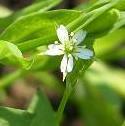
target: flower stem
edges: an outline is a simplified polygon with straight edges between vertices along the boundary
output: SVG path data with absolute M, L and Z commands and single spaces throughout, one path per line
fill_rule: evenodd
M 72 89 L 70 85 L 68 84 L 64 92 L 64 94 L 58 109 L 57 116 L 58 122 L 60 123 L 62 119 L 63 113 L 64 110 L 67 102 L 69 98 L 72 91 Z

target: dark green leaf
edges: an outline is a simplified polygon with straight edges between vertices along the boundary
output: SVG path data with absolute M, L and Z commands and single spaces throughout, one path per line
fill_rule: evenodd
M 4 107 L 0 107 L 0 126 L 31 126 L 28 124 L 30 124 L 32 117 L 32 115 L 27 112 L 23 110 L 16 109 Z
M 29 107 L 28 112 L 33 113 L 34 113 L 35 116 L 34 117 L 31 121 L 31 125 L 29 126 L 58 126 L 57 122 L 56 121 L 55 114 L 52 109 L 49 102 L 46 97 L 43 93 L 40 92 L 42 91 L 38 91 L 36 95 L 34 97 Z
M 0 126 L 58 126 L 57 122 L 56 121 L 55 115 L 50 105 L 50 104 L 45 96 L 41 91 L 38 91 L 35 96 L 34 96 L 30 105 L 28 109 L 29 110 L 22 110 L 10 108 L 2 107 L 0 107 Z

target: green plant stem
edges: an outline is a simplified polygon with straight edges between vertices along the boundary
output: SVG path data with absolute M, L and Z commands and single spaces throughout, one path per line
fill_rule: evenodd
M 69 98 L 72 91 L 72 89 L 70 85 L 70 84 L 69 82 L 64 92 L 64 94 L 58 109 L 57 116 L 59 124 L 60 123 L 62 119 L 63 113 L 64 110 L 67 102 Z

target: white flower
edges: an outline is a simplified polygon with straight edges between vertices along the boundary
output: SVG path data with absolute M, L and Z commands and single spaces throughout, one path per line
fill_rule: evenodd
M 64 55 L 62 61 L 61 60 L 61 65 L 60 67 L 61 71 L 63 74 L 63 81 L 64 81 L 67 74 L 68 73 L 72 71 L 73 70 L 74 58 L 76 59 L 80 58 L 82 59 L 86 59 L 86 60 L 91 58 L 93 55 L 93 51 L 90 50 L 82 46 L 77 46 L 85 39 L 86 35 L 86 32 L 82 30 L 81 30 L 74 34 L 73 32 L 69 35 L 67 30 L 65 26 L 61 25 L 59 26 L 61 27 L 57 28 L 57 35 L 60 42 L 61 43 L 55 42 L 55 44 L 51 44 L 48 46 L 48 50 L 43 54 L 48 55 L 54 56 L 59 55 Z

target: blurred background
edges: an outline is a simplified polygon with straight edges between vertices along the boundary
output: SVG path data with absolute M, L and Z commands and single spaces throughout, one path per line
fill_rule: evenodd
M 96 60 L 87 71 L 84 77 L 79 80 L 77 85 L 75 89 L 75 93 L 73 93 L 67 105 L 64 113 L 64 117 L 63 121 L 62 126 L 117 126 L 122 123 L 125 115 L 125 29 L 121 29 L 117 31 L 102 38 L 97 39 L 94 45 L 96 56 Z M 62 97 L 65 86 L 62 82 L 62 76 L 58 68 L 54 68 L 54 70 L 50 71 L 43 70 L 42 68 L 35 72 L 34 73 L 30 72 L 27 74 L 21 72 L 23 71 L 15 69 L 14 67 L 4 66 L 1 63 L 0 68 L 0 105 L 5 106 L 24 109 L 27 107 L 33 95 L 38 87 L 42 88 L 47 95 L 52 105 L 54 110 L 57 110 L 59 104 Z M 32 0 L 0 0 L 0 17 L 3 18 L 9 16 L 11 13 L 16 12 L 30 5 L 35 1 Z M 80 10 L 81 6 L 83 8 L 89 4 L 87 0 L 65 0 L 58 6 L 52 9 L 61 8 L 65 8 L 70 9 L 74 8 Z

